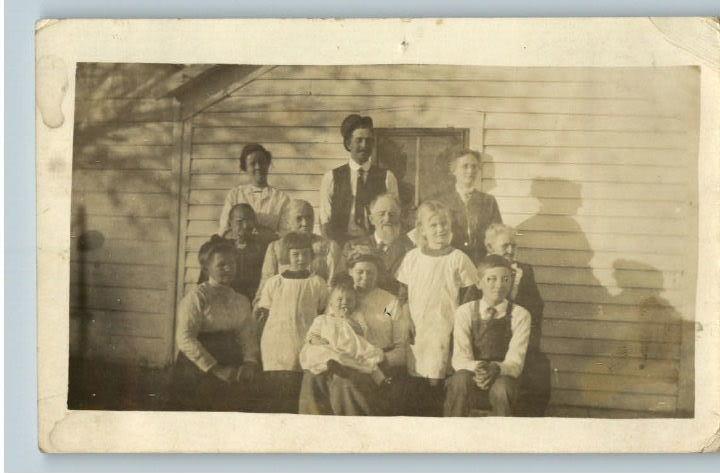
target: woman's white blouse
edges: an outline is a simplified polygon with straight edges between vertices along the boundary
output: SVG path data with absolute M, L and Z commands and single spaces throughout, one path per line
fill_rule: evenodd
M 274 231 L 280 230 L 280 223 L 285 208 L 291 200 L 289 196 L 282 191 L 270 186 L 260 188 L 252 184 L 247 184 L 236 187 L 230 190 L 226 196 L 220 218 L 219 225 L 218 235 L 223 236 L 230 229 L 229 220 L 229 215 L 233 206 L 240 203 L 247 203 L 252 207 L 256 214 L 258 225 L 262 226 Z
M 214 357 L 209 353 L 198 339 L 199 333 L 226 331 L 234 330 L 238 337 L 238 349 L 242 350 L 244 361 L 259 362 L 259 348 L 257 338 L 256 322 L 252 314 L 249 300 L 229 287 L 211 281 L 207 281 L 199 285 L 185 296 L 180 303 L 178 309 L 176 340 L 178 349 L 201 370 L 206 372 L 217 363 Z

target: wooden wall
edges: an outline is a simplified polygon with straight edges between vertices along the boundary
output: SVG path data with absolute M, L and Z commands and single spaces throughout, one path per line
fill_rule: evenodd
M 197 248 L 215 230 L 225 192 L 245 178 L 238 175 L 237 158 L 245 142 L 263 142 L 274 154 L 271 184 L 317 205 L 321 174 L 347 160 L 338 127 L 344 115 L 355 112 L 381 117 L 379 126 L 452 126 L 472 128 L 469 141 L 485 152 L 482 187 L 497 197 L 504 220 L 519 229 L 520 259 L 533 264 L 546 305 L 542 347 L 552 361 L 552 416 L 606 416 L 671 415 L 692 410 L 692 328 L 694 297 L 697 186 L 696 161 L 699 73 L 694 69 L 635 70 L 609 69 L 476 68 L 447 66 L 398 66 L 308 67 L 277 67 L 186 123 L 180 234 L 181 256 L 179 274 L 188 289 L 197 278 Z
M 180 151 L 182 126 L 178 119 L 179 104 L 173 98 L 155 99 L 150 96 L 150 88 L 177 70 L 179 66 L 144 64 L 78 64 L 77 72 L 73 175 L 71 273 L 71 351 L 75 356 L 82 351 L 86 357 L 149 366 L 164 366 L 171 358 L 174 317 Z

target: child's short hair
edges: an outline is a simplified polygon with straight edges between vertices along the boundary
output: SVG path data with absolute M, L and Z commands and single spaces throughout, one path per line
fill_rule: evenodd
M 284 252 L 284 256 L 286 259 L 289 258 L 289 251 L 293 249 L 308 249 L 312 254 L 312 241 L 309 235 L 304 234 L 296 232 L 291 232 L 282 237 L 282 245 Z
M 256 214 L 252 206 L 246 203 L 238 203 L 233 206 L 230 211 L 229 215 L 231 216 L 235 214 L 235 212 L 243 211 L 251 215 L 253 220 L 256 220 Z
M 508 225 L 500 223 L 492 223 L 487 229 L 485 233 L 484 241 L 486 245 L 493 241 L 498 235 L 502 234 L 506 234 L 510 236 L 514 242 L 515 236 L 515 229 Z
M 198 261 L 203 269 L 207 269 L 207 266 L 210 262 L 215 254 L 228 254 L 234 257 L 235 253 L 235 248 L 233 242 L 217 235 L 213 235 L 210 240 L 206 242 L 200 247 L 198 255 Z
M 338 273 L 331 278 L 329 286 L 331 292 L 334 290 L 340 290 L 344 291 L 355 292 L 354 281 L 350 275 L 346 273 Z
M 266 160 L 267 160 L 268 166 L 271 164 L 272 158 L 272 154 L 265 148 L 261 145 L 257 143 L 249 143 L 243 147 L 240 157 L 240 167 L 242 171 L 247 171 L 247 157 L 253 153 L 258 152 L 264 155 Z
M 447 219 L 448 223 L 452 222 L 450 211 L 446 205 L 436 200 L 429 200 L 420 204 L 417 210 L 416 219 L 416 234 L 417 246 L 421 248 L 427 245 L 427 241 L 421 230 L 423 219 L 427 218 L 432 215 L 438 214 L 443 216 Z
M 499 255 L 487 255 L 478 263 L 477 267 L 479 276 L 482 276 L 486 270 L 494 268 L 501 267 L 508 269 L 508 271 L 512 271 L 511 263 L 505 258 Z

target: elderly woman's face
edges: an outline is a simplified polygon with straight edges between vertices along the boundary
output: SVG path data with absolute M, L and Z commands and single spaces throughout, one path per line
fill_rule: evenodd
M 369 159 L 372 154 L 374 144 L 373 133 L 372 129 L 362 128 L 358 128 L 353 131 L 349 140 L 348 146 L 350 149 L 352 159 L 359 164 L 364 164 Z
M 464 187 L 470 187 L 474 186 L 476 181 L 481 174 L 481 170 L 479 160 L 474 156 L 470 154 L 466 154 L 456 159 L 453 164 L 452 171 L 457 183 Z
M 256 185 L 261 186 L 267 185 L 267 176 L 269 168 L 269 162 L 266 155 L 261 152 L 257 151 L 250 154 L 246 157 L 246 167 L 247 171 L 253 178 Z
M 314 223 L 314 217 L 312 208 L 305 206 L 298 208 L 293 208 L 289 216 L 289 223 L 292 230 L 298 232 L 306 234 L 312 234 Z

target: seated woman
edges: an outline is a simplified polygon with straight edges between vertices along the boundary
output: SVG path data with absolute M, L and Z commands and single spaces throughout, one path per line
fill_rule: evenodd
M 224 237 L 230 228 L 230 212 L 233 206 L 240 203 L 247 203 L 253 208 L 257 217 L 258 231 L 262 234 L 267 233 L 278 232 L 280 223 L 280 217 L 290 200 L 288 195 L 268 184 L 268 173 L 272 159 L 272 154 L 261 145 L 256 143 L 252 143 L 244 146 L 239 159 L 240 172 L 252 174 L 252 183 L 240 185 L 230 190 L 226 196 L 220 217 L 218 235 Z
M 241 203 L 233 206 L 230 215 L 230 229 L 229 236 L 233 239 L 228 239 L 235 249 L 237 271 L 231 287 L 252 301 L 255 297 L 260 283 L 262 262 L 269 242 L 261 238 L 256 231 L 256 216 L 250 204 Z M 208 273 L 202 269 L 197 283 L 208 281 Z M 221 238 L 214 234 L 211 240 Z
M 284 217 L 284 230 L 307 235 L 310 239 L 312 245 L 313 257 L 309 267 L 311 273 L 321 277 L 327 282 L 335 275 L 343 271 L 343 262 L 341 249 L 335 242 L 324 237 L 313 233 L 314 223 L 314 212 L 312 206 L 305 200 L 291 200 L 286 209 Z M 285 256 L 287 252 L 283 245 L 283 239 L 270 243 L 267 249 L 262 268 L 260 287 L 262 288 L 267 280 L 273 276 L 280 274 L 288 267 L 289 263 Z
M 200 264 L 207 273 L 209 279 L 192 290 L 183 298 L 178 308 L 176 341 L 179 351 L 173 367 L 170 397 L 173 409 L 204 411 L 255 411 L 257 396 L 255 379 L 258 372 L 259 350 L 256 326 L 248 298 L 234 291 L 231 286 L 236 272 L 235 249 L 232 244 L 219 238 L 202 245 L 199 254 Z
M 447 206 L 451 211 L 453 237 L 451 242 L 452 246 L 466 253 L 476 265 L 486 254 L 484 238 L 487 227 L 492 223 L 502 223 L 502 219 L 496 199 L 488 194 L 475 189 L 475 185 L 482 179 L 481 154 L 473 150 L 465 149 L 454 154 L 450 163 L 450 170 L 455 180 L 455 187 L 444 192 L 435 198 Z
M 376 401 L 377 385 L 389 384 L 390 380 L 379 366 L 384 359 L 383 350 L 369 343 L 363 335 L 365 325 L 362 315 L 356 312 L 357 298 L 352 278 L 342 274 L 332 279 L 330 287 L 330 295 L 326 314 L 317 317 L 308 331 L 305 344 L 300 354 L 300 362 L 304 371 L 300 395 L 299 410 L 300 414 L 375 415 L 380 413 Z
M 384 350 L 387 369 L 396 377 L 406 373 L 406 352 L 410 329 L 410 320 L 407 304 L 402 304 L 396 296 L 377 286 L 377 282 L 383 266 L 380 258 L 371 252 L 360 252 L 350 255 L 348 263 L 348 272 L 354 283 L 354 287 L 358 294 L 358 312 L 367 326 L 365 334 L 370 343 Z
M 314 374 L 319 374 L 327 370 L 333 361 L 343 366 L 368 374 L 379 383 L 389 380 L 378 366 L 383 359 L 383 351 L 370 343 L 363 335 L 364 321 L 353 319 L 353 313 L 357 306 L 357 298 L 353 285 L 353 280 L 347 275 L 342 274 L 335 277 L 331 283 L 331 294 L 326 313 L 315 318 L 307 334 L 305 344 L 300 353 L 300 363 L 302 368 Z

